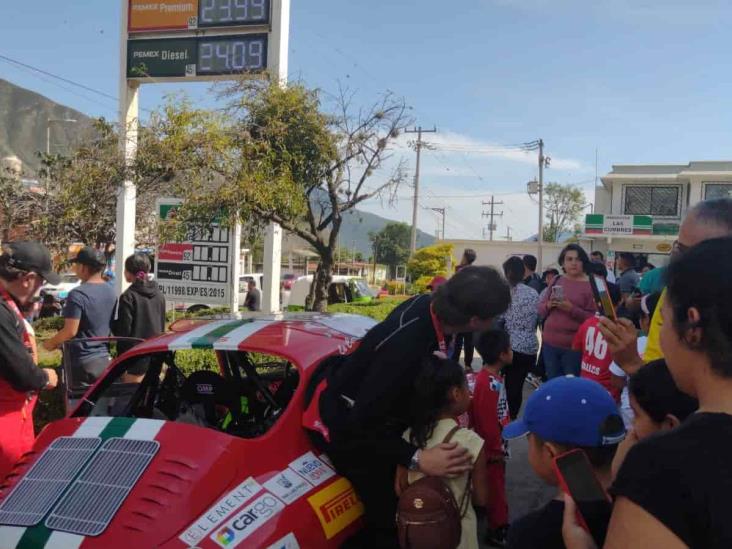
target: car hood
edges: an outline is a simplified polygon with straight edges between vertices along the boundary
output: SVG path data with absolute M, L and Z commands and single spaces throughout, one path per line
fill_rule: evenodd
M 74 547 L 157 547 L 174 538 L 206 510 L 235 480 L 245 474 L 247 459 L 240 446 L 244 441 L 203 427 L 148 419 L 95 417 L 91 418 L 69 418 L 52 423 L 39 436 L 32 452 L 19 462 L 6 480 L 0 502 L 0 537 L 4 549 L 9 541 L 9 547 L 55 547 L 70 537 L 80 543 Z M 35 502 L 46 501 L 46 506 L 34 503 L 35 524 L 19 524 L 14 509 L 22 508 L 28 516 L 27 502 L 20 501 L 21 491 L 33 489 Z

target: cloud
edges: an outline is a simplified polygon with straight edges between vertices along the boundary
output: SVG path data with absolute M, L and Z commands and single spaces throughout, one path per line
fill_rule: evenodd
M 519 163 L 537 165 L 537 151 L 523 151 L 518 146 L 507 146 L 488 141 L 477 139 L 467 135 L 447 130 L 436 133 L 423 134 L 423 140 L 433 146 L 435 151 L 446 156 L 460 155 L 467 154 L 471 156 L 489 158 L 496 158 Z M 552 156 L 550 151 L 544 151 L 551 159 L 551 167 L 558 170 L 579 171 L 586 169 L 579 160 L 567 158 Z M 394 146 L 394 150 L 406 151 L 416 139 L 416 135 L 410 133 L 400 135 Z

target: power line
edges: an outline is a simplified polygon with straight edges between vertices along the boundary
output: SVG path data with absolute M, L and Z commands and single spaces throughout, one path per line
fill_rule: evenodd
M 0 59 L 26 68 L 72 85 L 97 94 L 112 100 L 118 101 L 117 97 L 95 89 L 85 85 L 49 72 L 39 68 L 6 56 L 0 54 Z

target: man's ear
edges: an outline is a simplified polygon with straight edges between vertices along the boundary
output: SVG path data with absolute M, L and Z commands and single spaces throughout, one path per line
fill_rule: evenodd
M 701 343 L 702 333 L 701 328 L 699 325 L 701 318 L 699 311 L 696 307 L 690 307 L 687 312 L 687 318 L 688 328 L 685 335 L 685 341 L 693 347 L 697 347 Z
M 565 450 L 560 447 L 552 442 L 543 442 L 543 448 L 549 455 L 553 459 L 559 455 L 561 455 Z
M 680 425 L 681 421 L 673 414 L 667 414 L 662 422 L 662 430 L 670 430 L 675 428 Z

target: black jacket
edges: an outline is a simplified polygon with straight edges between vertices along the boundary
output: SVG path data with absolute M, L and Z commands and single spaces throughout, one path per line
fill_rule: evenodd
M 136 280 L 122 295 L 119 300 L 117 317 L 112 323 L 112 332 L 115 336 L 130 337 L 145 339 L 161 334 L 165 331 L 165 298 L 157 285 L 154 281 L 144 281 Z M 118 347 L 119 354 L 126 351 L 135 345 L 131 342 L 119 342 Z
M 21 321 L 1 297 L 0 299 L 0 377 L 6 381 L 16 390 L 21 392 L 39 390 L 43 388 L 48 382 L 48 375 L 44 370 L 36 366 L 30 353 L 23 343 L 23 335 L 25 327 Z
M 417 447 L 402 440 L 402 433 L 408 427 L 410 402 L 413 396 L 414 379 L 420 371 L 422 360 L 437 349 L 437 341 L 430 314 L 430 295 L 420 295 L 401 304 L 382 322 L 374 327 L 366 334 L 357 350 L 329 372 L 327 389 L 322 395 L 320 401 L 321 416 L 331 432 L 333 442 L 343 444 L 351 450 L 407 466 Z

